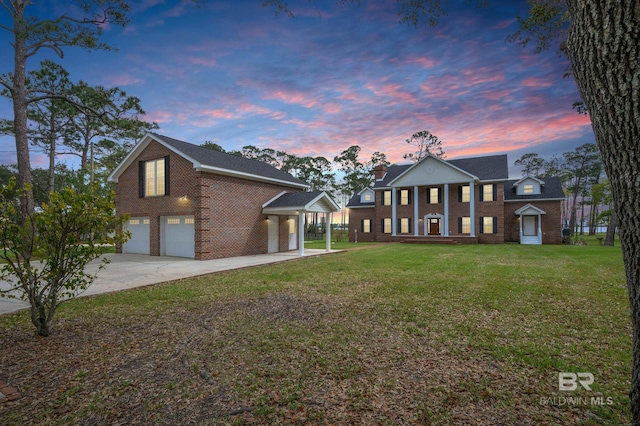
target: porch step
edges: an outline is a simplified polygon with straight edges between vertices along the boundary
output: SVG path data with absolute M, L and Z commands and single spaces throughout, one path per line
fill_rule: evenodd
M 415 237 L 411 238 L 407 238 L 401 241 L 402 243 L 419 244 L 442 244 L 459 245 L 460 242 L 452 238 L 430 237 Z
M 540 244 L 538 237 L 539 236 L 522 236 L 520 240 L 520 244 L 527 245 L 536 245 Z

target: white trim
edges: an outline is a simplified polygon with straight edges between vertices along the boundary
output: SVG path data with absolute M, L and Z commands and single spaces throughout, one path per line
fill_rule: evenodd
M 276 183 L 290 187 L 307 189 L 311 186 L 307 184 L 300 184 L 279 179 L 266 177 L 258 175 L 221 168 L 204 165 L 184 153 L 171 145 L 165 142 L 151 133 L 147 133 L 118 166 L 109 176 L 107 180 L 118 183 L 118 177 L 130 166 L 140 153 L 143 150 L 148 146 L 151 141 L 155 141 L 176 154 L 184 158 L 193 164 L 194 169 L 198 171 L 202 170 L 235 177 L 251 180 L 272 183 Z
M 557 198 L 539 199 L 525 198 L 525 199 L 505 200 L 503 201 L 506 203 L 523 202 L 530 201 L 534 202 L 545 201 L 562 201 L 566 199 L 564 198 Z
M 522 178 L 514 183 L 512 186 L 512 187 L 516 187 L 517 186 L 524 181 L 528 179 L 531 179 L 537 181 L 540 185 L 544 185 L 545 183 L 546 182 L 542 180 L 533 176 L 527 175 Z
M 269 200 L 261 206 L 263 209 L 268 205 L 274 201 L 282 196 L 282 195 L 288 193 L 285 191 L 283 191 L 277 195 Z
M 538 207 L 535 206 L 530 203 L 514 211 L 515 215 L 522 215 L 524 211 L 529 210 L 527 209 L 532 209 L 537 212 L 538 215 L 542 214 L 546 214 L 546 212 Z
M 478 177 L 460 168 L 449 163 L 448 162 L 430 154 L 427 155 L 412 165 L 399 175 L 388 183 L 389 186 L 393 186 L 393 183 L 408 173 L 414 168 L 421 163 L 425 161 L 429 158 L 432 158 L 439 162 L 470 177 L 475 181 L 477 181 L 480 179 Z M 457 183 L 456 181 L 451 183 Z
M 315 212 L 324 213 L 328 212 L 323 210 L 322 211 L 310 210 L 312 205 L 323 199 L 328 202 L 328 203 L 332 209 L 331 212 L 335 211 L 336 212 L 340 210 L 340 209 L 337 205 L 325 191 L 322 192 L 317 196 L 306 204 L 297 206 L 275 207 L 270 208 L 265 206 L 276 200 L 288 192 L 284 191 L 266 203 L 262 205 L 262 212 L 265 214 L 274 214 L 289 215 L 295 212 L 295 214 L 299 214 L 299 212 Z
M 194 168 L 200 167 L 202 165 L 194 159 L 186 155 L 172 146 L 161 140 L 151 133 L 147 133 L 125 158 L 108 177 L 108 181 L 118 182 L 118 177 L 132 164 L 139 154 L 142 151 L 153 141 L 161 144 L 166 148 L 191 162 L 194 166 Z
M 346 208 L 350 209 L 367 208 L 374 208 L 375 206 L 375 202 L 374 204 L 362 206 L 346 206 Z

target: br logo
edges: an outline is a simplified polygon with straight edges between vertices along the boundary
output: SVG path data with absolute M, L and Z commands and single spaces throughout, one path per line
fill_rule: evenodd
M 583 372 L 579 373 L 559 372 L 558 387 L 560 391 L 575 391 L 578 387 L 579 383 L 586 391 L 591 391 L 590 385 L 594 383 L 594 377 L 592 373 Z

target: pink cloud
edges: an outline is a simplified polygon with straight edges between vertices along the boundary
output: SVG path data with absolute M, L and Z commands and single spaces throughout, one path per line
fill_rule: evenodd
M 111 75 L 107 78 L 109 85 L 116 86 L 127 86 L 145 83 L 145 80 L 136 76 L 129 74 L 121 74 L 117 75 Z
M 507 28 L 517 21 L 513 18 L 507 20 L 501 21 L 489 28 L 492 30 L 499 30 Z
M 190 59 L 189 57 L 189 62 L 194 65 L 201 65 L 207 67 L 215 67 L 217 63 L 216 64 L 216 60 L 207 58 L 195 57 L 191 57 Z
M 548 87 L 553 85 L 553 83 L 549 81 L 546 81 L 542 79 L 534 77 L 533 77 L 525 79 L 521 83 L 522 85 L 528 87 Z

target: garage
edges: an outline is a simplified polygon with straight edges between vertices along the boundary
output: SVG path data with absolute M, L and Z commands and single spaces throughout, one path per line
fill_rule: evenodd
M 191 258 L 195 258 L 195 235 L 194 216 L 166 216 L 161 218 L 161 255 L 170 256 Z
M 131 238 L 122 245 L 122 253 L 137 254 L 150 254 L 150 224 L 149 217 L 132 217 L 125 223 L 125 230 L 131 233 Z

